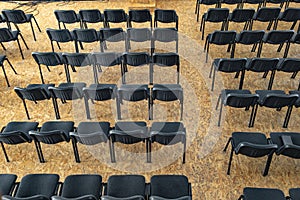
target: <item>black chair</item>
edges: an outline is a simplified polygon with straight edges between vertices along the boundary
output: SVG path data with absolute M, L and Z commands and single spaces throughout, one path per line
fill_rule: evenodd
M 153 119 L 153 112 L 154 100 L 166 101 L 171 102 L 169 101 L 174 101 L 178 100 L 180 104 L 180 120 L 184 119 L 183 118 L 183 98 L 184 100 L 183 93 L 183 89 L 180 84 L 155 84 L 154 83 L 153 88 L 151 88 L 150 106 L 149 110 L 150 120 Z
M 255 10 L 253 9 L 234 9 L 231 14 L 230 12 L 228 18 L 225 31 L 229 29 L 229 22 L 241 23 L 245 23 L 243 30 L 247 30 L 249 28 L 252 18 L 253 20 L 253 16 L 255 12 Z
M 152 62 L 150 64 L 150 83 L 152 86 L 153 82 L 154 66 L 156 65 L 160 67 L 167 67 L 176 66 L 177 78 L 177 84 L 179 84 L 180 72 L 180 58 L 178 54 L 176 53 L 154 53 L 152 58 Z
M 281 71 L 287 73 L 292 73 L 291 79 L 295 79 L 295 78 L 297 74 L 300 70 L 300 59 L 296 58 L 283 58 L 279 59 L 279 62 L 276 68 L 278 70 L 276 71 Z
M 89 106 L 89 101 L 90 99 L 92 103 L 95 104 L 95 101 L 101 101 L 112 100 L 116 99 L 116 103 L 118 102 L 117 89 L 117 85 L 113 84 L 93 84 L 88 87 L 83 88 L 83 92 L 85 104 L 86 113 L 87 119 L 91 119 L 90 111 Z
M 90 23 L 97 23 L 102 22 L 104 27 L 104 17 L 98 9 L 85 9 L 83 10 L 79 10 L 79 13 L 82 25 L 82 28 L 88 28 L 87 24 Z
M 128 44 L 127 50 L 133 49 L 131 47 L 131 41 L 136 42 L 140 42 L 138 43 L 145 42 L 149 42 L 149 46 L 145 48 L 150 49 L 149 53 L 150 52 L 152 52 L 152 48 L 151 44 L 152 34 L 151 29 L 147 28 L 127 28 L 127 46 Z M 137 47 L 139 48 L 134 48 L 134 50 L 139 49 L 140 49 L 140 46 Z
M 0 191 L 1 195 L 12 195 L 12 193 L 16 185 L 16 181 L 17 177 L 15 174 L 0 174 Z
M 154 12 L 154 26 L 155 28 L 158 27 L 158 22 L 163 23 L 175 23 L 175 29 L 178 30 L 178 16 L 175 10 L 169 10 L 159 9 L 155 9 Z
M 277 58 L 251 58 L 253 59 L 248 59 L 248 61 L 246 65 L 246 69 L 253 72 L 260 73 L 264 72 L 263 78 L 266 78 L 268 74 L 269 71 L 271 71 L 271 74 L 267 90 L 271 90 L 272 88 L 273 83 L 276 71 L 277 63 L 278 65 L 279 59 Z
M 101 200 L 114 200 L 118 199 L 127 200 L 142 200 L 146 199 L 146 188 L 145 177 L 141 175 L 113 175 L 108 178 L 107 185 L 105 189 L 106 190 L 104 194 L 105 195 L 101 197 Z
M 146 157 L 148 162 L 149 160 L 148 156 L 149 142 L 149 135 L 147 126 L 146 122 L 136 121 L 131 121 L 129 122 L 123 121 L 121 122 L 116 122 L 115 126 L 112 130 L 111 129 L 109 134 L 111 145 L 111 162 L 116 162 L 115 154 L 114 143 L 118 142 L 124 144 L 132 144 L 142 142 L 146 143 Z
M 277 145 L 272 143 L 268 140 L 264 134 L 256 132 L 233 132 L 231 137 L 229 139 L 223 151 L 226 152 L 227 149 L 229 145 L 230 142 L 231 144 L 231 150 L 229 162 L 228 166 L 227 175 L 230 175 L 230 172 L 233 155 L 234 151 L 236 155 L 241 154 L 250 157 L 256 158 L 265 156 L 269 156 L 268 157 L 264 171 L 263 176 L 269 175 L 268 174 L 268 173 L 274 152 L 277 150 Z
M 70 138 L 69 133 L 74 131 L 74 122 L 68 121 L 49 121 L 44 123 L 39 131 L 30 131 L 29 134 L 34 140 L 38 156 L 41 163 L 45 163 L 45 161 L 40 143 L 49 144 L 56 144 L 62 142 L 69 142 Z
M 70 135 L 72 142 L 75 159 L 76 163 L 80 163 L 80 159 L 78 150 L 77 145 L 77 143 L 80 143 L 84 145 L 88 145 L 89 146 L 98 144 L 103 142 L 106 143 L 108 142 L 109 143 L 109 149 L 111 150 L 110 142 L 107 141 L 109 140 L 109 136 L 110 124 L 109 122 L 80 122 L 75 132 L 71 132 Z
M 17 74 L 17 73 L 11 63 L 6 56 L 7 55 L 0 55 L 0 65 L 3 71 L 6 82 L 8 87 L 10 87 L 10 86 L 5 70 L 4 65 L 4 61 L 7 61 L 14 73 Z
M 31 23 L 30 24 L 34 39 L 36 42 L 36 38 L 32 22 L 32 20 L 34 21 L 40 33 L 41 31 L 41 30 L 33 14 L 25 14 L 23 10 L 2 10 L 2 15 L 3 13 L 4 17 L 8 24 L 11 23 L 13 23 L 16 27 L 18 31 L 20 31 L 18 25 L 18 24 L 29 23 Z M 8 28 L 9 27 L 11 29 L 9 24 Z
M 241 72 L 241 76 L 239 85 L 239 89 L 242 89 L 244 80 L 246 66 L 247 60 L 246 58 L 223 58 L 219 59 L 214 59 L 213 63 L 212 63 L 210 72 L 209 77 L 210 79 L 212 74 L 212 82 L 211 91 L 215 90 L 214 89 L 215 81 L 215 76 L 216 71 L 218 71 L 226 73 L 236 73 L 235 78 L 238 78 L 240 72 Z
M 9 122 L 6 127 L 3 127 L 1 131 L 0 138 L 0 143 L 7 162 L 11 162 L 10 161 L 6 152 L 5 147 L 3 143 L 10 145 L 16 145 L 22 143 L 30 143 L 32 140 L 30 136 L 29 135 L 29 131 L 33 130 L 37 130 L 38 127 L 38 123 L 36 122 L 23 122 L 15 121 L 13 122 Z
M 249 30 L 252 30 L 253 26 L 253 21 L 268 22 L 269 22 L 267 29 L 268 30 L 270 30 L 272 26 L 273 22 L 275 22 L 277 19 L 280 13 L 281 8 L 272 8 L 262 7 L 264 8 L 259 8 L 255 14 L 254 13 L 253 19 L 250 24 Z
M 299 95 L 297 94 L 293 94 L 289 95 L 284 92 L 285 91 L 279 90 L 257 90 L 255 91 L 259 96 L 258 104 L 255 107 L 254 115 L 253 118 L 251 126 L 252 128 L 254 125 L 255 119 L 258 108 L 258 106 L 262 106 L 270 108 L 276 108 L 277 111 L 279 111 L 284 107 L 288 107 L 287 114 L 288 114 L 290 109 L 295 103 L 299 97 Z M 286 116 L 283 125 L 284 128 L 288 118 L 286 114 Z
M 100 38 L 101 52 L 104 52 L 104 49 L 107 49 L 106 43 L 109 42 L 119 42 L 124 41 L 125 50 L 125 52 L 127 47 L 126 40 L 126 32 L 124 32 L 122 28 L 101 28 L 100 31 Z
M 74 29 L 73 32 L 75 44 L 75 48 L 77 53 L 79 52 L 78 43 L 81 45 L 81 49 L 83 49 L 82 43 L 89 43 L 96 42 L 100 41 L 99 36 L 100 33 L 94 29 Z
M 261 43 L 265 33 L 265 31 L 261 30 L 253 31 L 249 31 L 246 30 L 242 31 L 238 34 L 237 34 L 235 42 L 237 43 L 235 44 L 252 45 L 253 45 L 251 52 L 254 52 L 259 44 Z M 258 50 L 257 57 L 261 56 L 260 55 Z
M 264 43 L 268 44 L 279 45 L 279 47 L 276 52 L 280 52 L 281 49 L 284 44 L 287 43 L 287 46 L 284 55 L 285 58 L 287 56 L 287 52 L 289 48 L 289 44 L 294 34 L 294 31 L 292 30 L 282 31 L 272 30 L 274 31 L 270 31 L 264 35 L 263 39 L 258 48 L 258 57 L 260 57 L 262 49 Z
M 122 118 L 121 115 L 121 104 L 123 104 L 123 100 L 128 101 L 134 102 L 144 100 L 148 100 L 148 110 L 147 108 L 148 112 L 150 108 L 150 90 L 148 87 L 148 85 L 143 85 L 131 84 L 125 85 L 126 84 L 122 85 L 118 88 L 118 95 L 117 110 L 118 119 L 120 120 Z
M 150 28 L 152 28 L 152 17 L 149 9 L 141 9 L 139 10 L 129 10 L 128 22 L 127 26 L 131 28 L 132 26 L 132 22 L 137 23 L 144 23 L 149 22 L 150 24 Z
M 299 46 L 300 42 L 300 33 L 299 30 L 297 34 L 296 32 L 293 37 L 291 39 L 287 44 L 286 47 L 284 54 L 284 58 L 286 58 L 288 55 L 289 49 L 291 44 L 298 44 Z M 277 51 L 281 51 L 281 50 L 283 46 L 283 44 L 281 44 L 278 49 Z M 300 28 L 300 25 L 299 26 Z
M 32 55 L 34 59 L 38 65 L 40 74 L 41 80 L 43 84 L 45 83 L 42 72 L 41 65 L 45 65 L 50 73 L 50 69 L 49 66 L 53 66 L 64 65 L 64 67 L 66 75 L 67 77 L 67 73 L 66 64 L 65 66 L 62 57 L 62 55 L 58 53 L 52 52 L 32 52 Z
M 70 42 L 74 41 L 74 38 L 72 33 L 67 29 L 52 29 L 48 28 L 47 27 L 46 32 L 50 40 L 51 44 L 52 51 L 54 52 L 54 47 L 53 42 L 56 42 L 59 49 L 60 51 L 61 49 L 59 43 L 63 43 Z
M 288 125 L 290 118 L 292 112 L 293 106 L 295 106 L 295 108 L 299 108 L 300 106 L 300 99 L 299 97 L 298 99 L 294 104 L 294 105 L 291 105 L 288 109 L 286 116 L 285 124 L 282 126 L 285 128 L 289 127 L 288 126 Z M 298 95 L 300 97 L 300 91 L 298 90 L 294 91 L 289 91 L 289 94 L 292 95 Z
M 54 110 L 56 115 L 56 119 L 60 119 L 59 109 L 58 106 L 57 99 L 61 99 L 62 104 L 68 103 L 67 102 L 67 100 L 74 100 L 81 99 L 83 98 L 83 94 L 82 89 L 87 85 L 84 83 L 62 83 L 57 87 L 50 87 L 48 88 L 50 92 L 52 99 Z
M 216 9 L 218 7 L 220 7 L 219 0 L 196 0 L 195 14 L 197 14 L 197 23 L 199 20 L 200 10 L 200 6 L 201 4 L 206 5 L 215 5 Z
M 76 72 L 75 66 L 76 67 L 83 67 L 92 66 L 92 62 L 90 56 L 90 54 L 86 53 L 63 53 L 62 56 L 66 66 L 67 82 L 70 83 L 71 81 L 70 73 L 69 72 L 69 68 L 67 67 L 71 66 L 72 71 L 75 72 Z M 95 71 L 93 67 L 94 73 L 95 75 Z M 94 80 L 95 82 L 97 81 L 95 80 Z
M 64 24 L 69 24 L 78 23 L 79 21 L 81 27 L 80 19 L 80 15 L 74 12 L 76 11 L 73 10 L 55 10 L 54 13 L 57 20 L 59 29 L 61 29 L 61 23 L 63 24 L 64 28 L 65 29 L 66 29 L 66 25 Z
M 185 163 L 186 139 L 186 129 L 183 124 L 184 123 L 178 122 L 154 122 L 151 127 L 150 130 L 150 135 L 149 156 L 149 162 L 151 162 L 151 143 L 157 142 L 158 143 L 164 145 L 173 145 L 178 143 L 182 143 L 183 145 L 183 154 L 182 161 L 183 165 Z
M 227 22 L 227 21 L 229 14 L 229 9 L 227 8 L 209 8 L 207 12 L 203 14 L 201 21 L 200 28 L 200 33 L 202 30 L 202 40 L 204 40 L 205 24 L 207 22 L 218 23 L 222 23 L 220 31 L 221 29 L 221 31 L 225 30 Z
M 159 42 L 167 43 L 171 42 L 175 42 L 176 47 L 175 48 L 175 53 L 178 53 L 178 31 L 174 28 L 155 28 L 153 32 L 152 43 L 151 48 L 152 46 L 152 54 L 156 51 L 156 47 L 155 43 L 158 41 Z
M 192 200 L 192 189 L 187 177 L 183 175 L 155 175 L 151 177 L 150 186 L 150 199 L 153 200 L 172 199 Z
M 29 120 L 30 118 L 29 114 L 26 103 L 25 99 L 26 100 L 33 101 L 36 105 L 38 101 L 47 100 L 49 100 L 51 97 L 48 87 L 53 87 L 56 85 L 52 84 L 30 84 L 25 88 L 15 87 L 14 90 L 16 93 L 21 99 L 23 103 L 27 117 Z
M 276 30 L 278 25 L 279 21 L 288 22 L 293 22 L 292 26 L 291 26 L 290 30 L 293 30 L 295 27 L 298 21 L 299 19 L 300 21 L 300 8 L 288 8 L 283 11 L 285 12 L 281 12 L 278 17 L 276 21 L 275 22 L 274 26 L 274 30 Z
M 13 41 L 17 41 L 18 46 L 22 57 L 23 60 L 24 58 L 24 57 L 20 43 L 18 37 L 20 36 L 26 48 L 29 49 L 22 35 L 19 30 L 13 31 L 12 31 L 7 28 L 0 28 L 0 43 L 3 49 L 6 51 L 6 49 L 3 43 Z
M 205 42 L 204 51 L 206 51 L 206 62 L 207 64 L 210 45 L 210 44 L 221 45 L 228 45 L 227 53 L 231 51 L 231 58 L 233 58 L 235 49 L 235 44 L 236 32 L 234 31 L 215 31 L 212 33 L 207 35 L 206 41 Z
M 291 200 L 299 200 L 300 194 L 300 188 L 292 188 L 290 189 L 289 190 L 289 196 Z
M 93 64 L 94 68 L 95 83 L 99 83 L 98 78 L 98 72 L 102 72 L 102 67 L 106 67 L 119 66 L 120 68 L 121 73 L 121 77 L 123 77 L 123 70 L 121 56 L 119 53 L 111 52 L 101 52 L 97 53 L 92 53 L 91 56 L 91 60 Z
M 66 177 L 60 191 L 60 196 L 52 196 L 51 199 L 53 200 L 80 199 L 99 200 L 102 193 L 102 178 L 100 175 L 94 174 L 76 174 L 74 175 L 70 175 Z
M 108 28 L 110 27 L 110 23 L 119 23 L 126 22 L 127 24 L 128 16 L 123 9 L 105 9 L 104 12 L 105 27 Z
M 221 103 L 220 111 L 219 115 L 218 126 L 220 126 L 222 114 L 223 105 L 232 107 L 237 108 L 245 108 L 246 112 L 247 111 L 252 107 L 252 109 L 251 113 L 248 127 L 251 127 L 253 115 L 254 113 L 255 104 L 256 105 L 259 98 L 260 97 L 256 94 L 251 94 L 250 90 L 234 90 L 224 89 L 226 90 L 222 90 L 220 95 L 219 95 L 216 107 L 216 111 L 217 110 L 220 103 Z
M 50 200 L 52 195 L 56 195 L 58 190 L 59 184 L 59 175 L 55 174 L 28 174 L 23 177 L 17 189 L 16 193 L 13 197 L 8 195 L 5 195 L 1 198 L 4 200 L 28 200 L 35 199 L 46 200 Z
M 123 83 L 126 83 L 126 72 L 128 72 L 128 66 L 139 67 L 147 65 L 149 66 L 149 70 L 150 68 L 151 58 L 149 54 L 145 52 L 127 52 L 122 55 L 123 64 L 123 78 L 122 76 Z
M 246 187 L 245 189 L 244 187 L 243 193 L 239 198 L 239 200 L 255 200 L 259 199 L 270 200 L 286 200 L 286 199 L 283 192 L 282 191 L 278 189 L 264 188 L 254 188 Z

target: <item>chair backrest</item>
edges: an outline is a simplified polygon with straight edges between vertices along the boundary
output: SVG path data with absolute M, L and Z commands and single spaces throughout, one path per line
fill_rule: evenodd
M 127 15 L 123 9 L 105 9 L 104 12 L 104 18 L 106 22 L 118 23 L 122 22 L 126 22 L 127 20 Z
M 54 52 L 32 52 L 32 55 L 37 64 L 42 64 L 48 66 L 53 66 L 62 65 L 63 63 L 61 59 L 61 58 L 58 53 Z
M 300 8 L 288 8 L 286 9 L 285 9 L 283 13 L 282 13 L 280 17 L 281 17 L 280 20 L 292 22 L 295 21 L 300 20 Z
M 100 175 L 92 174 L 78 174 L 74 175 L 71 175 L 66 177 L 63 185 L 62 190 L 61 196 L 67 198 L 77 198 L 86 195 L 91 195 L 95 197 L 95 199 L 99 199 L 100 196 L 102 191 L 102 178 Z
M 296 58 L 282 58 L 284 59 L 280 59 L 280 61 L 277 66 L 277 70 L 287 72 L 296 72 L 300 71 L 300 59 Z
M 226 95 L 225 103 L 223 104 L 230 106 L 230 107 L 243 108 L 252 106 L 256 105 L 259 98 L 260 97 L 256 94 L 231 94 L 233 93 Z
M 14 38 L 11 31 L 7 28 L 0 28 L 0 42 L 7 42 L 13 40 Z
M 92 64 L 91 60 L 90 59 L 90 54 L 86 53 L 63 53 L 62 55 L 66 63 L 67 64 L 73 66 L 79 67 L 88 66 Z
M 171 145 L 176 144 L 180 142 L 184 143 L 184 142 L 186 138 L 186 130 L 182 122 L 153 122 L 150 130 L 151 142 L 155 142 L 154 141 L 164 145 Z
M 54 174 L 29 174 L 25 176 L 24 176 L 21 181 L 17 190 L 15 197 L 19 198 L 35 196 L 36 195 L 41 195 L 45 196 L 49 198 L 55 194 L 56 194 L 58 186 L 59 176 L 60 175 Z
M 265 31 L 261 30 L 256 30 L 252 31 L 246 30 L 244 30 L 239 33 L 237 37 L 236 42 L 243 44 L 251 44 L 260 43 L 262 40 L 265 34 Z
M 155 99 L 163 101 L 173 101 L 178 100 L 182 101 L 183 99 L 183 90 L 180 84 L 163 84 L 165 85 L 160 84 L 156 84 L 153 86 L 152 93 L 152 99 L 155 100 Z
M 144 140 L 149 137 L 148 135 L 148 131 L 146 122 L 140 121 L 131 121 L 129 122 L 124 121 L 120 122 L 117 122 L 114 129 L 110 131 L 110 138 L 112 142 L 119 142 L 125 144 L 132 144 L 137 143 L 142 141 L 146 141 Z
M 281 44 L 287 42 L 289 42 L 293 36 L 294 35 L 294 31 L 292 30 L 280 31 L 282 30 L 273 30 L 267 33 L 266 34 L 265 39 L 264 37 L 264 42 L 272 44 Z
M 62 42 L 66 42 L 73 41 L 73 37 L 71 33 L 68 29 L 53 29 L 47 28 L 46 31 L 48 36 L 51 41 Z
M 235 41 L 236 36 L 236 32 L 234 31 L 214 31 L 210 37 L 209 40 L 209 42 L 214 44 L 221 45 L 233 44 Z
M 83 144 L 88 145 L 94 145 L 103 142 L 107 142 L 110 128 L 110 123 L 108 122 L 80 122 L 77 129 L 77 133 L 73 134 L 74 133 L 70 133 L 70 135 L 75 137 L 77 141 Z
M 59 22 L 68 23 L 74 23 L 79 22 L 79 19 L 77 15 L 74 10 L 55 10 L 54 13 L 56 17 L 56 18 Z
M 60 87 L 62 85 L 61 83 L 59 87 L 49 87 L 49 90 L 52 96 L 52 98 L 58 98 L 64 101 L 69 100 L 74 100 L 79 99 L 83 97 L 82 88 L 85 87 L 86 86 L 85 83 L 75 83 L 72 85 L 66 84 L 66 86 Z M 81 88 L 81 86 L 82 86 L 84 87 Z
M 152 17 L 149 9 L 142 9 L 140 10 L 129 10 L 129 21 L 135 22 L 142 23 L 150 21 L 152 21 Z
M 220 22 L 227 21 L 229 14 L 229 9 L 227 8 L 209 8 L 207 12 L 207 16 L 205 20 L 207 21 L 214 22 Z
M 263 100 L 262 101 L 263 106 L 265 106 L 271 108 L 282 108 L 282 107 L 294 105 L 297 100 L 299 97 L 299 95 L 297 94 L 290 94 L 292 95 L 284 94 L 267 94 Z
M 246 69 L 246 67 L 247 59 L 245 58 L 221 58 L 223 59 L 219 59 L 216 66 L 218 71 L 227 72 L 227 73 L 238 72 Z
M 264 22 L 273 20 L 277 19 L 278 16 L 280 12 L 281 8 L 272 8 L 262 7 L 264 8 L 260 8 L 255 15 L 255 20 L 263 21 Z
M 180 64 L 180 58 L 178 54 L 176 53 L 154 53 L 152 59 L 152 63 L 159 66 L 167 66 L 165 67 L 171 66 L 175 66 L 173 65 L 179 66 Z
M 100 31 L 100 40 L 102 41 L 117 42 L 121 41 L 125 41 L 126 37 L 126 33 L 124 32 L 122 28 L 101 28 Z
M 236 10 L 235 8 L 231 14 L 231 16 L 230 21 L 237 22 L 246 22 L 252 20 L 253 16 L 255 12 L 255 10 L 253 9 L 240 9 L 236 8 Z
M 5 18 L 8 22 L 17 23 L 22 23 L 27 22 L 27 19 L 25 14 L 23 10 L 2 10 L 2 12 Z
M 162 42 L 167 42 L 178 41 L 178 31 L 174 28 L 155 28 L 153 32 L 153 40 L 156 41 L 156 40 Z
M 36 102 L 37 101 L 49 99 L 51 98 L 50 94 L 47 88 L 45 87 L 50 86 L 54 86 L 54 84 L 44 85 L 44 86 L 41 84 L 37 84 L 36 86 L 32 85 L 28 88 L 25 88 L 15 87 L 14 90 L 20 98 L 25 100 L 25 99 Z
M 94 65 L 107 66 L 107 67 L 110 66 L 120 65 L 121 63 L 121 55 L 117 53 L 113 52 L 96 52 L 98 53 L 93 53 L 91 54 L 92 60 L 92 62 Z
M 123 54 L 123 61 L 124 65 L 136 66 L 140 66 L 150 64 L 150 55 L 148 53 L 144 52 L 127 52 Z
M 99 41 L 99 35 L 95 29 L 75 29 L 73 30 L 74 40 L 81 42 L 88 42 L 86 43 L 92 42 Z
M 249 59 L 247 64 L 246 67 L 248 70 L 256 72 L 264 72 L 272 70 L 275 70 L 279 61 L 279 59 L 277 58 L 251 58 L 253 59 Z
M 118 95 L 120 99 L 120 100 L 133 101 L 138 101 L 146 99 L 150 98 L 149 97 L 149 90 L 148 85 L 130 85 L 126 84 L 128 85 L 122 85 L 118 90 Z
M 103 17 L 101 13 L 98 9 L 90 9 L 88 10 L 80 10 L 79 13 L 81 20 L 84 22 L 94 23 L 101 22 L 103 21 Z
M 157 196 L 159 197 L 173 199 L 187 196 L 191 196 L 190 190 L 190 186 L 187 177 L 183 175 L 156 175 L 151 177 L 150 186 L 150 196 Z
M 263 199 L 270 200 L 268 199 L 277 200 L 284 200 L 286 199 L 284 194 L 281 190 L 277 189 L 267 188 L 253 188 L 245 187 L 243 193 L 244 199 L 250 200 L 259 199 Z
M 17 177 L 15 174 L 0 174 L 0 191 L 1 195 L 9 195 L 13 192 L 12 191 L 14 188 Z
M 85 98 L 94 100 L 99 101 L 103 101 L 115 98 L 117 94 L 116 93 L 117 86 L 112 84 L 98 84 L 88 88 L 83 88 L 83 93 L 85 97 Z
M 164 23 L 169 23 L 176 22 L 178 21 L 178 17 L 175 10 L 167 10 L 159 9 L 155 9 L 154 14 L 154 21 L 158 21 Z
M 141 42 L 150 41 L 152 37 L 152 33 L 150 29 L 148 28 L 128 28 L 127 31 L 127 36 L 128 40 L 137 42 Z

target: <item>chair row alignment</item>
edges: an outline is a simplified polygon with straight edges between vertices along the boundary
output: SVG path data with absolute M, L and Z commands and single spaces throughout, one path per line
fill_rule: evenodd
M 0 142 L 6 161 L 10 162 L 4 144 L 11 145 L 16 145 L 22 143 L 29 143 L 34 141 L 39 160 L 41 163 L 45 163 L 44 156 L 42 150 L 41 143 L 50 145 L 62 142 L 69 142 L 71 139 L 75 160 L 76 162 L 80 162 L 79 152 L 78 150 L 77 143 L 90 146 L 102 143 L 108 143 L 111 161 L 112 163 L 116 162 L 114 143 L 133 144 L 143 142 L 145 145 L 146 162 L 151 163 L 151 144 L 155 142 L 164 145 L 173 145 L 179 143 L 183 143 L 183 150 L 182 163 L 185 163 L 186 139 L 186 129 L 183 123 L 179 122 L 156 122 L 152 123 L 151 128 L 147 126 L 146 122 L 140 121 L 121 121 L 115 123 L 114 127 L 111 127 L 109 122 L 80 122 L 76 128 L 73 121 L 50 121 L 46 122 L 40 127 L 38 127 L 38 122 L 24 122 L 14 121 L 8 123 L 2 130 L 0 136 Z
M 14 200 L 18 199 L 23 200 L 35 199 L 50 200 L 73 200 L 77 199 L 86 200 L 114 200 L 118 199 L 129 200 L 148 200 L 146 199 L 159 200 L 164 199 L 169 200 L 173 199 L 178 200 L 182 199 L 187 200 L 192 200 L 192 189 L 187 177 L 183 175 L 175 175 L 171 174 L 163 175 L 153 175 L 151 178 L 149 183 L 147 183 L 144 176 L 140 175 L 110 175 L 107 182 L 103 182 L 102 176 L 98 174 L 75 174 L 67 176 L 64 180 L 64 182 L 59 182 L 60 176 L 57 174 L 28 174 L 22 177 L 21 182 L 16 182 L 17 176 L 14 174 L 0 174 L 0 179 L 1 183 L 0 190 L 3 200 Z
M 298 200 L 300 197 L 300 188 L 290 188 L 289 191 L 289 196 L 285 196 L 282 190 L 275 188 L 261 188 L 247 187 L 243 189 L 243 194 L 237 199 L 240 200 L 255 200 L 258 198 L 266 200 L 275 200 L 273 199 L 280 200 Z

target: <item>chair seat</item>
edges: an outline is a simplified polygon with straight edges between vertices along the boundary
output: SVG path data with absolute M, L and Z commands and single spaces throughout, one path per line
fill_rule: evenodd
M 267 145 L 268 143 L 266 136 L 264 134 L 256 132 L 236 132 L 232 133 L 232 139 L 234 147 L 237 147 L 240 143 L 245 142 L 246 142 L 259 145 Z
M 97 90 L 104 89 L 110 89 L 114 90 L 118 87 L 117 86 L 116 84 L 91 84 L 88 89 L 93 89 Z
M 286 199 L 283 192 L 282 191 L 278 189 L 260 188 L 245 188 L 243 194 L 244 192 L 244 198 L 242 199 L 249 200 L 284 200 Z
M 26 89 L 42 88 L 44 89 L 49 97 L 50 99 L 50 93 L 48 89 L 48 87 L 53 87 L 56 85 L 54 84 L 29 84 Z
M 116 143 L 117 142 L 122 142 L 120 143 L 130 144 L 142 141 L 147 138 L 149 138 L 147 127 L 147 124 L 144 122 L 117 122 L 114 129 L 110 131 L 110 136 L 119 136 L 115 138 Z
M 62 83 L 57 87 L 60 89 L 69 88 L 73 88 L 71 87 L 76 88 L 77 88 L 81 95 L 82 95 L 82 92 L 83 88 L 87 85 L 84 83 L 78 82 L 76 83 Z
M 153 90 L 160 90 L 167 91 L 174 90 L 178 90 L 182 91 L 182 88 L 180 84 L 154 84 L 153 86 Z
M 255 93 L 259 95 L 259 98 L 258 103 L 261 105 L 268 94 L 269 95 L 286 95 L 286 93 L 282 90 L 256 90 Z
M 184 125 L 180 122 L 154 122 L 151 127 L 150 130 L 151 141 L 153 142 L 157 142 L 161 144 L 168 145 L 170 145 L 185 141 L 186 133 L 186 131 Z
M 251 94 L 250 90 L 234 90 L 226 89 L 221 91 L 222 97 L 225 97 L 230 94 L 242 94 L 240 95 L 245 94 Z
M 293 188 L 289 189 L 289 195 L 291 199 L 295 200 L 299 200 L 300 198 L 300 188 Z
M 0 174 L 0 191 L 1 195 L 9 195 L 12 191 L 12 190 L 14 187 L 17 177 L 16 175 L 12 174 Z
M 36 130 L 38 125 L 38 123 L 36 122 L 19 122 L 15 121 L 17 122 L 9 122 L 5 128 L 2 132 L 2 133 L 14 131 L 19 131 L 27 133 L 32 130 Z

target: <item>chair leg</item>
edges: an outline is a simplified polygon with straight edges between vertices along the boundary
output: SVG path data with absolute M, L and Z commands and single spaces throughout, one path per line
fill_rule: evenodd
M 30 118 L 29 114 L 25 100 L 26 99 L 22 99 L 22 100 L 25 110 L 28 120 L 30 120 Z
M 40 163 L 45 163 L 45 162 L 42 151 L 41 146 L 39 142 L 34 140 L 34 141 L 36 148 L 37 153 L 40 161 Z
M 0 42 L 1 45 L 4 51 L 6 51 L 6 49 L 2 42 Z
M 75 158 L 76 163 L 80 163 L 80 159 L 78 150 L 77 145 L 76 139 L 72 137 L 72 142 L 73 150 Z
M 183 118 L 183 94 L 182 97 L 180 101 L 180 119 L 182 122 Z
M 273 21 L 274 20 L 270 21 L 267 27 L 267 30 L 270 30 L 272 26 L 273 22 Z
M 7 162 L 11 162 L 10 161 L 9 159 L 5 148 L 3 142 L 0 142 L 4 155 Z
M 256 106 L 252 106 L 252 110 L 250 116 L 248 127 L 250 128 L 252 123 L 254 113 L 255 107 Z
M 219 115 L 218 123 L 218 127 L 220 127 L 221 120 L 223 107 L 223 103 L 221 103 L 221 105 Z
M 289 41 L 286 46 L 286 47 L 283 58 L 286 58 L 288 55 L 289 50 L 290 46 L 291 43 Z
M 114 142 L 111 141 L 111 150 L 112 154 L 111 158 L 111 162 L 114 163 L 116 162 L 115 155 Z
M 251 52 L 255 52 L 258 44 L 259 43 L 255 43 L 252 48 L 251 51 Z
M 214 65 L 214 63 L 212 63 L 209 75 L 209 78 L 211 78 L 212 72 Z
M 25 41 L 25 40 L 22 34 L 20 32 L 19 34 L 27 50 L 29 50 L 29 48 L 26 42 Z
M 10 61 L 6 58 L 6 60 L 15 74 L 17 74 L 17 73 Z
M 212 82 L 211 91 L 215 90 L 214 89 L 215 77 L 216 73 L 216 69 L 214 67 L 213 72 Z
M 56 119 L 60 119 L 60 116 L 58 106 L 57 99 L 54 97 L 52 97 L 52 100 L 55 113 L 56 117 Z
M 42 65 L 38 64 L 40 75 L 42 83 L 43 84 L 45 84 L 42 72 L 41 67 L 41 66 Z
M 38 24 L 36 19 L 35 18 L 34 16 L 33 19 L 40 33 L 41 32 L 42 32 L 39 26 L 39 24 Z
M 183 147 L 183 157 L 182 164 L 185 164 L 186 158 L 186 138 L 184 138 Z
M 245 70 L 242 70 L 240 81 L 239 85 L 239 89 L 242 90 L 244 81 L 245 74 Z
M 21 54 L 22 59 L 24 60 L 24 56 L 20 45 L 19 39 L 17 39 L 17 43 L 19 48 L 19 50 Z
M 89 103 L 87 98 L 88 97 L 84 96 L 84 100 L 86 113 L 87 119 L 91 119 L 89 107 Z
M 35 42 L 36 40 L 36 38 L 33 26 L 32 21 L 30 21 L 30 24 L 33 36 L 34 40 Z
M 177 84 L 179 84 L 180 80 L 180 65 L 178 63 L 177 68 Z
M 258 59 L 261 55 L 262 47 L 263 47 L 263 43 L 262 41 L 259 45 L 257 55 Z
M 66 75 L 66 79 L 69 84 L 71 81 L 70 73 L 69 68 L 67 64 L 64 64 L 64 67 Z
M 273 27 L 273 30 L 276 30 L 278 25 L 278 22 L 280 21 L 277 20 L 276 19 Z
M 117 96 L 116 100 L 117 114 L 117 119 L 120 120 L 121 120 L 122 116 L 121 118 L 121 102 L 119 101 L 121 101 Z
M 275 76 L 275 72 L 277 71 L 273 70 L 272 69 L 270 80 L 269 81 L 268 90 L 271 90 L 272 88 L 273 83 Z
M 258 108 L 258 104 L 257 104 L 253 107 L 255 107 L 254 110 L 253 117 L 252 118 L 250 127 L 253 127 L 254 125 L 255 120 Z
M 297 77 L 298 72 L 297 70 L 297 72 L 293 72 L 293 75 L 292 73 L 291 79 L 295 79 L 296 75 Z
M 263 174 L 263 176 L 267 176 L 268 174 L 269 169 L 271 164 L 273 153 L 272 153 L 268 155 L 268 157 L 265 168 Z
M 284 122 L 283 127 L 283 128 L 287 128 L 288 126 L 288 125 L 292 111 L 293 107 L 293 105 L 292 105 L 288 107 Z
M 206 64 L 208 61 L 209 47 L 209 42 L 207 42 L 207 46 L 206 57 L 206 62 L 205 60 Z
M 149 138 L 148 143 L 149 141 L 148 150 L 148 155 L 149 153 L 148 158 L 148 163 L 151 163 L 151 150 L 152 152 L 151 148 L 151 144 L 152 144 Z
M 148 84 L 153 85 L 153 78 L 154 68 L 153 64 L 150 64 L 149 69 L 149 73 L 150 77 L 149 78 L 150 82 L 149 80 L 150 83 Z
M 244 195 L 242 195 L 237 199 L 240 200 L 244 199 Z
M 233 153 L 234 152 L 233 147 L 232 147 L 230 155 L 229 163 L 228 164 L 227 175 L 230 175 L 231 163 L 232 163 Z
M 98 73 L 97 66 L 95 65 L 93 65 L 93 70 L 94 78 L 94 82 L 95 84 L 99 84 L 98 77 Z
M 202 35 L 201 39 L 204 40 L 205 28 L 205 20 L 203 19 L 202 31 Z
M 216 103 L 216 108 L 215 108 L 217 111 L 220 103 L 221 97 L 221 93 L 218 97 L 217 104 Z
M 10 86 L 7 75 L 5 70 L 4 65 L 1 65 L 5 79 L 8 87 L 10 87 Z
M 227 142 L 223 150 L 223 152 L 226 152 L 229 145 L 232 139 L 232 137 L 230 137 Z

